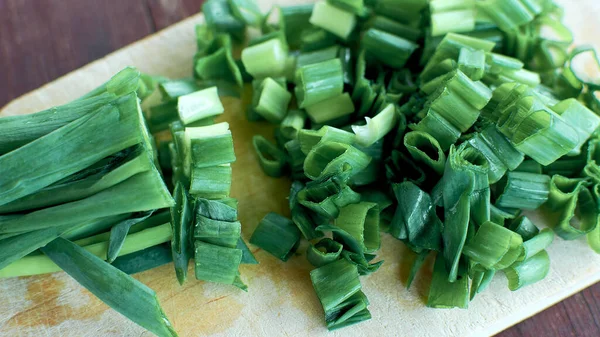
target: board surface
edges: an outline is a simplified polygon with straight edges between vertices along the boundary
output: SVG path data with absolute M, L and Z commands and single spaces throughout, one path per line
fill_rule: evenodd
M 469 310 L 435 310 L 424 307 L 429 282 L 427 272 L 419 274 L 411 291 L 406 291 L 403 284 L 414 256 L 398 241 L 384 234 L 380 257 L 386 261 L 378 273 L 361 278 L 364 291 L 371 301 L 373 320 L 329 334 L 324 327 L 322 311 L 312 288 L 308 272 L 312 269 L 305 260 L 302 247 L 297 256 L 284 263 L 261 251 L 256 253 L 261 265 L 242 267 L 242 276 L 251 289 L 247 294 L 231 287 L 190 280 L 182 288 L 177 284 L 170 264 L 135 276 L 156 291 L 165 310 L 181 336 L 295 336 L 328 336 L 417 335 L 421 336 L 462 335 L 480 336 L 493 334 L 600 280 L 600 258 L 589 249 L 583 241 L 567 242 L 557 239 L 549 250 L 552 261 L 550 276 L 542 282 L 514 293 L 507 290 L 505 276 L 498 275 L 487 290 L 472 302 Z M 78 285 L 63 272 L 50 275 L 0 280 L 0 336 L 150 336 L 150 334 L 110 309 Z M 28 113 L 66 102 L 83 94 L 106 80 L 123 66 L 134 65 L 144 72 L 164 75 L 174 78 L 189 76 L 194 48 L 194 25 L 202 21 L 201 16 L 194 16 L 63 77 L 10 103 L 0 111 L 0 116 Z M 270 211 L 287 212 L 287 188 L 290 181 L 265 177 L 258 166 L 249 142 L 254 133 L 267 133 L 268 127 L 263 124 L 246 122 L 244 114 L 244 105 L 239 99 L 227 98 L 223 101 L 226 107 L 225 118 L 231 124 L 238 160 L 234 165 L 234 180 L 232 194 L 240 200 L 240 216 L 247 239 L 261 217 Z M 600 29 L 598 20 L 600 4 L 593 0 L 559 1 L 566 6 L 567 21 L 579 42 L 600 45 L 597 33 Z M 261 0 L 261 6 L 264 10 L 272 4 Z

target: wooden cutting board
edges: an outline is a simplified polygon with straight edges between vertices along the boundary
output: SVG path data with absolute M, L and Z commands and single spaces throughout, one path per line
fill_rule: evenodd
M 371 302 L 373 320 L 328 334 L 324 326 L 322 310 L 312 288 L 309 276 L 310 266 L 305 260 L 305 245 L 285 264 L 262 251 L 254 250 L 261 265 L 242 266 L 242 278 L 249 286 L 249 292 L 245 293 L 233 287 L 190 280 L 183 286 L 178 286 L 171 264 L 134 276 L 156 291 L 163 307 L 181 336 L 474 336 L 492 335 L 530 316 L 600 280 L 600 256 L 593 253 L 583 240 L 567 242 L 557 238 L 549 250 L 552 262 L 550 274 L 544 281 L 516 292 L 509 292 L 505 276 L 498 275 L 487 290 L 471 302 L 469 310 L 437 310 L 424 307 L 431 272 L 425 270 L 418 275 L 413 287 L 409 292 L 404 286 L 410 266 L 415 256 L 399 242 L 384 234 L 380 258 L 386 261 L 377 273 L 361 278 L 363 290 Z M 109 308 L 63 273 L 0 280 L 0 336 L 148 336 L 152 335 Z M 196 15 L 69 74 L 11 102 L 0 111 L 0 116 L 30 113 L 70 101 L 99 85 L 125 66 L 134 65 L 144 72 L 176 78 L 189 76 L 195 51 L 194 26 L 203 21 L 202 15 Z M 260 123 L 248 123 L 245 118 L 245 103 L 238 99 L 224 98 L 226 110 L 223 120 L 229 121 L 234 136 L 237 161 L 233 166 L 234 176 L 232 195 L 239 199 L 244 236 L 248 238 L 261 218 L 270 211 L 286 214 L 289 180 L 268 178 L 263 175 L 255 159 L 250 138 L 256 133 L 268 134 L 270 127 Z M 567 22 L 574 32 L 577 42 L 600 45 L 600 21 L 600 3 L 596 0 L 559 0 L 565 6 Z M 267 10 L 273 3 L 290 4 L 305 2 L 301 0 L 281 0 L 273 2 L 259 0 L 262 9 Z

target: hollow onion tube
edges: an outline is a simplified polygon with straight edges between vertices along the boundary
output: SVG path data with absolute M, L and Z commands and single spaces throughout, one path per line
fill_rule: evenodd
M 345 165 L 349 165 L 354 173 L 359 172 L 366 167 L 372 159 L 363 152 L 348 144 L 333 142 L 318 143 L 308 154 L 304 163 L 304 172 L 308 178 L 315 180 L 338 171 Z
M 320 267 L 327 264 L 335 261 L 339 259 L 343 248 L 341 244 L 333 240 L 328 238 L 324 238 L 315 244 L 308 247 L 307 252 L 307 259 L 312 265 L 316 267 Z
M 372 56 L 384 64 L 393 68 L 398 69 L 402 68 L 416 49 L 418 48 L 418 45 L 411 41 L 384 31 L 373 28 L 370 28 L 363 36 L 361 43 L 369 55 Z
M 340 209 L 340 214 L 335 220 L 335 225 L 344 230 L 354 237 L 363 248 L 365 252 L 369 253 L 377 251 L 380 247 L 379 220 L 379 209 L 377 203 L 362 202 L 354 204 L 350 204 Z
M 548 254 L 544 249 L 538 253 L 525 261 L 516 263 L 503 271 L 507 277 L 509 284 L 508 286 L 511 291 L 517 290 L 523 287 L 539 281 L 546 277 L 550 268 L 550 260 Z
M 343 73 L 341 61 L 338 58 L 304 66 L 297 69 L 295 77 L 296 86 L 295 91 L 296 97 L 300 108 L 304 108 L 319 102 L 341 95 L 343 90 Z
M 356 24 L 356 18 L 354 14 L 343 9 L 341 9 L 325 1 L 320 1 L 315 4 L 309 22 L 315 26 L 322 28 L 345 40 L 347 39 L 353 30 Z
M 222 114 L 224 112 L 224 108 L 219 98 L 216 86 L 196 92 L 178 97 L 177 108 L 180 120 L 186 125 L 205 118 Z
M 256 245 L 284 262 L 290 258 L 296 250 L 300 241 L 300 237 L 301 233 L 291 220 L 276 213 L 271 212 L 266 215 L 259 223 L 250 239 L 250 243 Z
M 498 190 L 500 194 L 496 202 L 497 206 L 509 208 L 532 209 L 536 209 L 548 200 L 550 185 L 550 178 L 548 175 L 514 171 L 516 172 L 508 172 L 504 180 L 500 181 L 498 186 Z
M 274 38 L 258 44 L 243 49 L 241 57 L 243 64 L 247 72 L 255 78 L 276 77 L 281 76 L 284 72 L 286 65 L 288 51 L 281 39 Z
M 352 129 L 356 136 L 356 144 L 367 147 L 373 144 L 384 137 L 387 134 L 396 126 L 398 118 L 395 104 L 388 104 L 383 110 L 379 111 L 374 118 L 365 117 L 366 121 L 366 125 L 353 125 Z
M 418 131 L 411 131 L 413 132 L 406 133 L 404 137 L 404 144 L 407 149 L 415 161 L 421 162 L 430 167 L 439 174 L 442 174 L 444 170 L 446 160 L 446 156 L 436 139 L 424 132 Z
M 281 177 L 285 172 L 287 161 L 286 154 L 275 145 L 262 136 L 256 134 L 252 139 L 252 141 L 255 151 L 258 155 L 259 163 L 266 175 L 273 177 Z

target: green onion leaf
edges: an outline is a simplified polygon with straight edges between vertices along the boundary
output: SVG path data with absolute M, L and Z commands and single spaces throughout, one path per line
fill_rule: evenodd
M 365 252 L 369 253 L 377 251 L 380 247 L 379 220 L 379 206 L 375 203 L 362 202 L 348 205 L 340 209 L 339 215 L 335 220 L 335 225 L 344 230 L 354 237 L 363 248 Z
M 315 26 L 322 28 L 345 40 L 349 37 L 350 33 L 353 31 L 356 24 L 356 18 L 354 14 L 343 9 L 341 9 L 330 3 L 325 1 L 320 1 L 315 4 L 309 22 Z
M 388 104 L 384 109 L 378 112 L 376 116 L 372 118 L 366 117 L 366 125 L 361 126 L 359 125 L 353 125 L 352 129 L 356 136 L 356 144 L 367 147 L 372 145 L 376 142 L 381 139 L 395 127 L 398 119 L 398 114 L 396 110 L 396 106 L 393 104 Z
M 341 61 L 338 58 L 304 66 L 296 70 L 295 81 L 296 86 L 295 93 L 300 109 L 320 102 L 341 95 L 343 90 L 343 73 Z
M 538 282 L 546 277 L 550 268 L 550 260 L 548 254 L 545 250 L 543 250 L 530 258 L 522 262 L 515 263 L 515 264 L 504 271 L 509 283 L 508 287 L 512 292 L 526 286 Z
M 125 241 L 126 237 L 129 232 L 131 227 L 147 219 L 152 215 L 153 211 L 148 211 L 140 214 L 135 217 L 117 223 L 111 228 L 110 233 L 109 245 L 108 247 L 106 261 L 111 263 L 118 257 L 120 249 L 121 249 Z
M 198 280 L 234 285 L 244 290 L 248 289 L 239 278 L 239 267 L 242 257 L 242 251 L 236 248 L 224 247 L 196 240 L 194 243 L 195 247 L 195 275 Z
M 192 123 L 208 117 L 212 117 L 224 113 L 224 108 L 219 98 L 216 86 L 196 92 L 178 97 L 177 108 L 180 120 L 186 125 L 188 125 Z
M 306 255 L 308 260 L 311 264 L 317 268 L 333 262 L 339 259 L 343 249 L 343 246 L 339 243 L 333 240 L 328 238 L 322 239 L 314 245 L 309 245 Z
M 366 168 L 369 163 L 371 158 L 363 152 L 352 146 L 347 144 L 335 142 L 324 142 L 316 145 L 308 154 L 304 163 L 304 171 L 307 177 L 311 179 L 316 180 L 341 170 L 346 165 L 350 166 L 354 174 Z
M 193 248 L 190 240 L 192 228 L 193 218 L 194 217 L 191 202 L 183 184 L 178 182 L 173 193 L 175 198 L 175 205 L 171 209 L 171 222 L 173 234 L 171 242 L 171 248 L 174 265 L 177 279 L 180 285 L 184 283 L 187 277 L 189 261 L 193 254 Z
M 406 133 L 404 137 L 404 145 L 415 161 L 421 162 L 430 167 L 439 174 L 442 174 L 444 170 L 446 160 L 446 156 L 443 151 L 437 140 L 425 132 L 417 131 L 411 131 L 413 132 Z
M 505 178 L 498 183 L 497 190 L 501 193 L 497 199 L 496 205 L 501 207 L 527 209 L 536 209 L 548 200 L 550 185 L 550 178 L 548 175 L 514 171 L 516 172 L 508 172 Z
M 461 48 L 458 59 L 458 69 L 467 75 L 471 80 L 476 81 L 480 80 L 483 76 L 485 71 L 485 65 L 486 57 L 485 53 L 481 50 L 472 50 L 468 48 Z
M 315 123 L 319 123 L 332 122 L 332 121 L 346 116 L 354 112 L 355 108 L 352 99 L 348 93 L 345 93 L 338 95 L 305 107 L 306 111 L 311 120 Z
M 259 163 L 266 175 L 273 177 L 280 177 L 285 174 L 287 161 L 286 154 L 275 145 L 262 136 L 256 134 L 252 139 L 252 140 L 255 151 L 258 155 Z
M 253 234 L 249 242 L 263 249 L 284 262 L 290 258 L 296 250 L 299 244 L 301 233 L 291 220 L 276 213 L 272 212 L 264 217 L 259 223 Z
M 223 164 L 225 165 L 220 165 L 203 168 L 194 168 L 192 169 L 189 193 L 195 197 L 198 197 L 210 199 L 220 199 L 229 197 L 231 188 L 232 176 L 232 170 L 230 164 Z
M 279 123 L 283 120 L 287 113 L 288 106 L 292 96 L 287 90 L 285 86 L 282 86 L 272 79 L 268 77 L 261 82 L 255 93 L 257 95 L 258 99 L 256 103 L 253 107 L 255 112 L 267 120 L 273 123 Z
M 277 77 L 283 75 L 285 70 L 288 52 L 287 46 L 279 39 L 276 38 L 245 48 L 242 52 L 241 58 L 246 71 L 255 78 L 259 79 L 269 77 Z
M 463 253 L 465 256 L 469 257 L 471 261 L 480 264 L 483 268 L 496 270 L 501 269 L 502 264 L 512 264 L 514 260 L 508 262 L 504 260 L 508 255 L 510 250 L 519 249 L 520 251 L 523 241 L 520 235 L 504 227 L 488 221 L 482 224 L 472 240 L 464 246 Z
M 108 305 L 128 318 L 146 329 L 159 336 L 173 336 L 177 335 L 168 319 L 162 310 L 154 291 L 144 285 L 130 276 L 111 266 L 89 252 L 67 240 L 61 238 L 57 238 L 44 247 L 42 251 L 79 283 Z
M 436 258 L 434 266 L 433 277 L 431 283 L 427 302 L 427 306 L 433 308 L 452 308 L 456 307 L 465 309 L 468 308 L 469 298 L 469 288 L 468 277 L 463 276 L 452 282 L 448 280 L 453 278 L 446 268 L 443 255 L 439 253 Z

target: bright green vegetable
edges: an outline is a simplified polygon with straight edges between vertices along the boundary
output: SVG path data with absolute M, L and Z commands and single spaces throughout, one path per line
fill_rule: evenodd
M 162 310 L 154 292 L 133 278 L 104 262 L 100 259 L 78 246 L 66 240 L 58 238 L 48 244 L 42 250 L 45 254 L 76 280 L 104 302 L 131 320 L 159 336 L 173 336 L 177 335 L 168 319 Z
M 341 9 L 330 3 L 325 1 L 320 1 L 315 4 L 309 22 L 314 25 L 322 28 L 345 40 L 349 37 L 356 24 L 356 18 L 354 14 L 345 10 Z
M 291 220 L 276 213 L 271 212 L 264 217 L 259 223 L 252 236 L 249 242 L 263 249 L 283 261 L 287 261 L 296 250 L 300 241 L 300 232 Z

